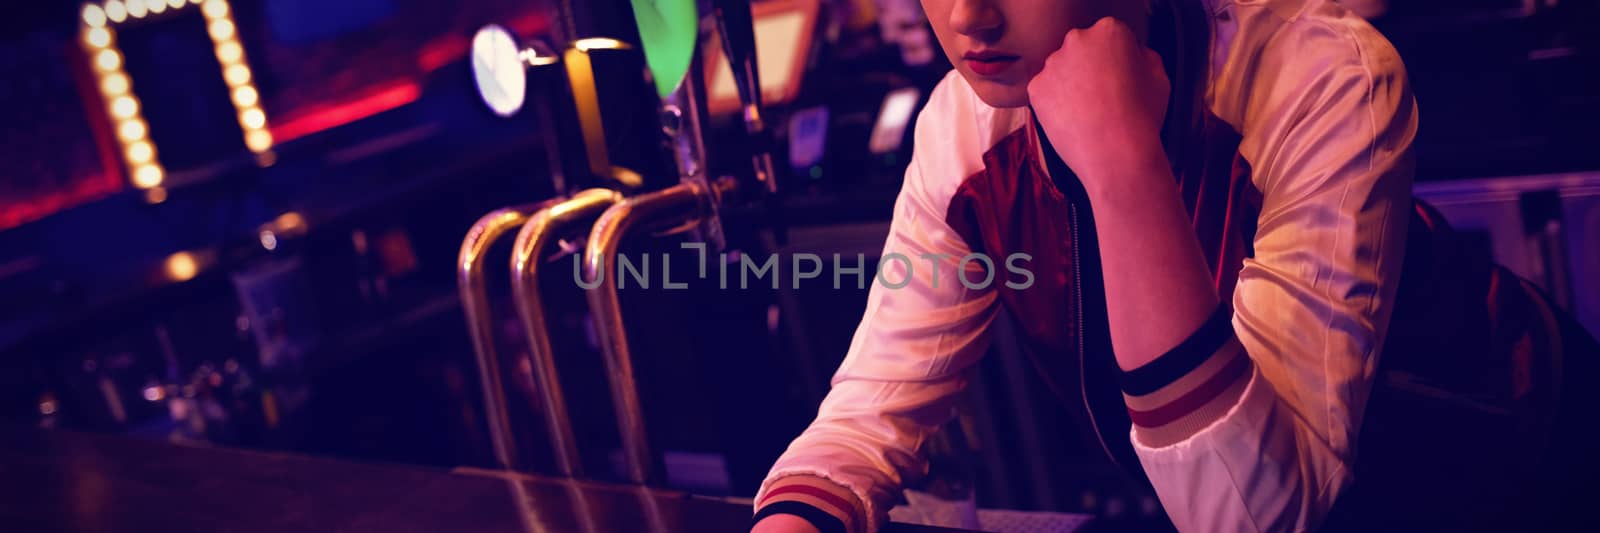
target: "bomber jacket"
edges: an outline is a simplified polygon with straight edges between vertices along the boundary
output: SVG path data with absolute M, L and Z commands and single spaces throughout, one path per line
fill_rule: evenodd
M 1536 304 L 1521 283 L 1486 262 L 1471 272 L 1436 277 L 1428 269 L 1449 268 L 1436 235 L 1446 231 L 1442 221 L 1411 199 L 1412 145 L 1419 116 L 1399 55 L 1373 27 L 1329 0 L 1206 0 L 1214 24 L 1205 149 L 1173 168 L 1224 305 L 1195 335 L 1145 367 L 1123 373 L 1111 355 L 1090 205 L 1026 108 L 993 108 L 981 101 L 958 73 L 952 72 L 934 90 L 915 127 L 915 144 L 883 252 L 921 260 L 880 264 L 885 279 L 911 281 L 903 287 L 873 286 L 863 318 L 815 420 L 777 461 L 756 497 L 756 509 L 835 518 L 847 531 L 876 531 L 903 487 L 926 471 L 919 447 L 953 412 L 953 404 L 989 345 L 990 326 L 1000 312 L 1016 320 L 1025 350 L 1062 401 L 1084 406 L 1090 426 L 1114 461 L 1150 483 L 1172 522 L 1183 532 L 1310 530 L 1326 519 L 1357 476 L 1356 452 L 1369 400 L 1397 403 L 1384 413 L 1424 412 L 1417 398 L 1466 397 L 1513 406 L 1489 415 L 1500 427 L 1528 429 L 1519 414 L 1543 400 L 1535 391 L 1550 378 L 1537 346 L 1505 347 L 1537 337 L 1538 323 L 1478 328 L 1479 337 L 1455 332 L 1484 322 L 1482 303 L 1500 299 L 1526 311 Z M 1025 252 L 1034 280 L 1024 289 L 997 282 L 975 290 L 955 278 L 984 279 L 983 263 L 961 259 L 977 252 L 995 260 Z M 1473 377 L 1495 368 L 1532 377 L 1517 390 Z M 1424 354 L 1488 338 L 1447 363 Z M 1470 304 L 1447 308 L 1442 293 Z M 1393 439 L 1418 437 L 1374 430 Z M 1392 324 L 1408 330 L 1391 340 Z

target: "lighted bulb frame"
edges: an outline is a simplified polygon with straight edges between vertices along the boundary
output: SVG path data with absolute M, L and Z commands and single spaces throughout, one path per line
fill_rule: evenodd
M 105 112 L 113 125 L 130 181 L 139 189 L 153 189 L 161 186 L 165 176 L 157 147 L 148 138 L 148 130 L 130 79 L 123 67 L 122 54 L 116 44 L 115 26 L 157 16 L 169 16 L 192 6 L 199 6 L 206 20 L 207 32 L 213 43 L 220 70 L 227 84 L 246 146 L 262 164 L 270 164 L 273 141 L 242 46 L 239 42 L 230 4 L 227 0 L 108 0 L 103 2 L 85 4 L 81 13 L 80 40 L 96 78 Z

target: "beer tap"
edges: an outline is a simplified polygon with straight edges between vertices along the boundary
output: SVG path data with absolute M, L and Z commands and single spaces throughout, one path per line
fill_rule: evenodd
M 713 250 L 725 247 L 718 208 L 741 187 L 735 178 L 708 179 L 702 126 L 705 114 L 704 78 L 697 49 L 699 21 L 692 1 L 633 1 L 646 54 L 663 97 L 662 116 L 663 132 L 670 137 L 680 178 L 678 185 L 621 201 L 603 213 L 590 234 L 583 257 L 583 274 L 591 285 L 588 295 L 604 357 L 622 440 L 627 479 L 638 484 L 654 484 L 661 478 L 649 442 L 617 290 L 618 280 L 606 271 L 614 266 L 621 241 L 640 231 L 668 234 L 691 230 Z M 763 131 L 748 4 L 738 0 L 719 1 L 714 13 L 723 32 L 730 59 L 736 61 L 735 74 L 744 104 L 747 131 Z M 775 191 L 769 158 L 756 157 L 755 180 L 765 183 L 751 190 Z M 674 55 L 685 49 L 691 51 L 678 71 Z
M 517 310 L 529 344 L 529 356 L 535 387 L 541 396 L 545 424 L 554 451 L 556 468 L 561 475 L 575 477 L 582 476 L 582 463 L 556 368 L 550 335 L 545 318 L 544 304 L 539 288 L 540 269 L 547 249 L 562 234 L 585 228 L 603 211 L 620 200 L 622 195 L 614 191 L 596 188 L 577 193 L 570 199 L 555 203 L 537 211 L 523 225 L 516 238 L 511 258 L 512 282 Z
M 555 202 L 551 201 L 507 207 L 485 214 L 469 230 L 461 245 L 457 261 L 458 288 L 477 362 L 490 438 L 496 465 L 510 470 L 521 467 L 508 416 L 498 356 L 493 335 L 494 325 L 484 277 L 483 257 L 491 246 L 510 231 L 521 226 L 532 213 Z M 499 116 L 510 117 L 524 106 L 527 92 L 528 68 L 557 63 L 555 56 L 534 46 L 522 47 L 509 31 L 499 25 L 487 25 L 474 34 L 471 52 L 472 71 L 480 96 L 489 109 Z M 561 173 L 555 172 L 557 191 L 561 186 Z
M 458 257 L 458 287 L 476 357 L 495 462 L 500 468 L 517 469 L 521 466 L 508 417 L 500 364 L 493 337 L 494 324 L 484 279 L 483 257 L 498 240 L 520 227 L 532 214 L 558 202 L 554 200 L 502 208 L 485 215 L 472 226 L 462 244 Z M 486 25 L 474 35 L 471 52 L 472 71 L 480 97 L 490 110 L 500 117 L 510 117 L 525 107 L 530 69 L 559 63 L 559 57 L 539 43 L 524 46 L 506 29 L 497 25 Z M 547 135 L 545 144 L 551 160 L 551 178 L 557 191 L 565 189 L 565 174 L 555 141 L 561 135 Z M 542 123 L 551 130 L 548 103 L 540 100 L 538 109 Z
M 762 184 L 768 196 L 777 194 L 778 189 L 770 151 L 771 141 L 763 113 L 762 97 L 754 37 L 753 19 L 749 0 L 713 0 L 713 7 L 724 54 L 728 59 L 741 102 L 741 117 L 747 135 L 756 147 L 751 155 L 756 181 Z
M 458 256 L 458 289 L 477 363 L 481 388 L 484 396 L 485 412 L 496 466 L 507 469 L 517 469 L 522 466 L 518 457 L 507 411 L 503 383 L 500 373 L 500 361 L 494 342 L 494 323 L 485 281 L 483 259 L 491 245 L 511 230 L 520 226 L 534 213 L 555 202 L 551 201 L 503 208 L 483 216 L 472 226 L 462 244 Z
M 536 101 L 555 190 L 563 195 L 543 202 L 503 208 L 485 215 L 470 229 L 458 255 L 458 285 L 476 357 L 496 465 L 508 469 L 522 469 L 509 419 L 500 365 L 493 338 L 494 327 L 484 281 L 483 254 L 505 235 L 517 235 L 510 263 L 517 310 L 528 337 L 530 365 L 560 475 L 582 476 L 581 462 L 557 374 L 538 287 L 539 265 L 549 245 L 564 234 L 587 230 L 586 224 L 621 198 L 620 193 L 606 188 L 592 188 L 567 196 L 569 183 L 602 182 L 629 188 L 643 185 L 639 173 L 613 162 L 607 148 L 607 133 L 600 108 L 599 82 L 604 73 L 632 72 L 627 43 L 607 38 L 577 38 L 559 55 L 537 41 L 524 46 L 505 28 L 489 24 L 474 36 L 472 52 L 474 77 L 485 104 L 500 117 L 511 117 L 525 106 L 531 68 L 543 98 Z M 564 131 L 565 121 L 554 120 L 557 113 L 576 115 L 577 129 Z
M 515 447 L 505 417 L 505 399 L 488 326 L 487 305 L 483 303 L 481 262 L 468 262 L 515 225 L 521 225 L 512 254 L 511 268 L 518 312 L 530 343 L 531 364 L 559 469 L 563 475 L 580 476 L 582 469 L 556 371 L 538 285 L 539 267 L 550 242 L 594 219 L 582 255 L 582 276 L 598 282 L 587 296 L 599 334 L 622 438 L 628 479 L 642 485 L 660 480 L 648 444 L 614 277 L 604 275 L 625 236 L 644 230 L 660 235 L 688 232 L 717 250 L 725 246 L 718 210 L 741 185 L 734 178 L 709 179 L 701 124 L 705 123 L 704 79 L 697 50 L 700 22 L 694 0 L 632 0 L 640 37 L 661 98 L 660 125 L 669 142 L 679 179 L 676 185 L 626 199 L 613 190 L 593 189 L 541 204 L 498 211 L 485 217 L 463 245 L 461 277 L 463 299 L 478 356 L 497 459 L 504 468 L 516 468 Z M 603 38 L 577 38 L 559 55 L 519 48 L 509 33 L 498 27 L 485 27 L 486 35 L 474 40 L 474 67 L 486 104 L 505 117 L 519 109 L 526 92 L 525 70 L 532 64 L 562 64 L 580 131 L 553 139 L 560 143 L 582 138 L 580 150 L 553 150 L 551 161 L 562 161 L 568 152 L 582 154 L 582 163 L 562 167 L 630 188 L 650 188 L 641 173 L 612 163 L 608 142 L 618 135 L 605 129 L 599 98 L 596 56 L 630 48 L 625 42 Z M 731 1 L 719 2 L 715 11 L 740 89 L 747 133 L 764 138 L 748 3 Z M 777 189 L 768 154 L 752 154 L 756 185 L 747 189 L 769 193 Z M 654 175 L 647 157 L 638 162 L 643 173 Z
M 709 185 L 700 180 L 688 180 L 674 187 L 624 200 L 606 210 L 592 228 L 584 254 L 582 271 L 587 283 L 594 284 L 588 290 L 588 299 L 601 345 L 622 441 L 628 481 L 641 484 L 653 484 L 660 479 L 649 444 L 634 372 L 631 351 L 626 335 L 615 275 L 608 275 L 608 265 L 614 265 L 620 244 L 625 237 L 640 231 L 674 231 L 699 224 L 714 216 L 714 206 L 735 190 L 738 184 L 731 178 L 722 178 Z

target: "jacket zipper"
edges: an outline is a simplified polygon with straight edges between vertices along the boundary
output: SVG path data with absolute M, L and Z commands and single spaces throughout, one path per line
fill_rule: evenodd
M 1070 219 L 1069 224 L 1071 230 L 1075 289 L 1077 325 L 1076 336 L 1077 340 L 1080 376 L 1080 394 L 1089 422 L 1099 444 L 1106 455 L 1118 468 L 1123 468 L 1119 460 L 1111 451 L 1105 441 L 1097 422 L 1087 391 L 1087 369 L 1085 361 L 1088 356 L 1084 342 L 1085 330 L 1084 315 L 1083 282 L 1081 272 L 1081 254 L 1078 230 L 1078 214 L 1075 201 L 1067 194 Z
M 1109 460 L 1119 469 L 1123 468 L 1119 460 L 1111 451 L 1105 441 L 1097 422 L 1087 391 L 1087 371 L 1086 360 L 1087 356 L 1084 338 L 1085 334 L 1083 286 L 1081 268 L 1081 252 L 1080 248 L 1078 212 L 1076 206 L 1075 193 L 1070 192 L 1055 182 L 1048 169 L 1050 154 L 1041 154 L 1048 182 L 1066 199 L 1069 210 L 1069 220 L 1074 276 L 1074 295 L 1077 303 L 1076 314 L 1077 322 L 1076 339 L 1078 347 L 1079 381 L 1080 396 L 1088 419 L 1097 441 Z M 1030 122 L 1037 136 L 1035 140 L 1036 144 L 1043 136 L 1033 118 Z M 1043 145 L 1038 145 L 1040 149 L 1045 149 Z

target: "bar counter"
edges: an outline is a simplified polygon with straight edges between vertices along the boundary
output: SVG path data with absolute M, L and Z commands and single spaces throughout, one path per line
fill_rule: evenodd
M 381 533 L 428 532 L 608 533 L 613 532 L 747 532 L 751 510 L 748 501 L 693 496 L 677 491 L 465 468 L 452 471 L 417 466 L 364 463 L 283 453 L 179 445 L 130 437 L 13 427 L 0 429 L 0 532 L 213 532 L 252 533 L 312 532 Z M 930 533 L 959 531 L 893 523 L 885 533 Z

